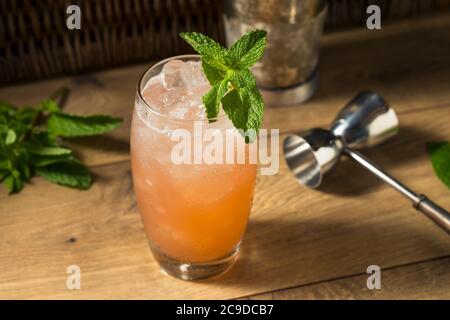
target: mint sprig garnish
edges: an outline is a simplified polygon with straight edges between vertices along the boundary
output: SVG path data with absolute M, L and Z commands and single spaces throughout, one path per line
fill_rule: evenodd
M 113 130 L 121 124 L 121 119 L 102 115 L 84 116 L 68 114 L 63 112 L 56 101 L 57 95 L 54 99 L 44 100 L 35 108 L 27 106 L 19 108 L 9 103 L 0 102 L 0 180 L 11 193 L 19 192 L 35 173 L 54 183 L 81 189 L 88 189 L 92 182 L 91 175 L 87 167 L 76 158 L 71 149 L 63 146 L 61 138 L 82 137 L 97 135 Z M 59 93 L 68 93 L 67 89 L 57 91 Z
M 236 128 L 244 135 L 246 144 L 255 140 L 263 121 L 264 103 L 261 95 L 256 85 L 256 81 L 250 69 L 263 55 L 266 43 L 266 31 L 257 29 L 244 35 L 228 49 L 225 48 L 215 41 L 203 34 L 194 32 L 179 34 L 185 40 L 201 55 L 202 67 L 206 77 L 212 86 L 211 90 L 202 97 L 208 119 L 213 122 L 219 114 L 221 106 Z
M 439 179 L 450 189 L 450 142 L 429 142 L 427 146 L 428 151 L 432 164 L 434 170 Z

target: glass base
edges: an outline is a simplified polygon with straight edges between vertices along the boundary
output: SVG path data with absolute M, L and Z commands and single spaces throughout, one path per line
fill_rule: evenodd
M 184 280 L 200 280 L 209 278 L 223 274 L 230 269 L 236 260 L 239 254 L 239 245 L 228 255 L 220 259 L 208 262 L 202 262 L 196 263 L 180 261 L 169 257 L 164 254 L 157 248 L 151 246 L 152 254 L 159 264 L 162 271 L 176 278 Z

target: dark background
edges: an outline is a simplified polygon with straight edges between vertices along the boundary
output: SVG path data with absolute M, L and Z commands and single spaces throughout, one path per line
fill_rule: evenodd
M 199 31 L 224 42 L 221 1 L 216 0 L 44 0 L 0 0 L 0 86 L 66 74 L 72 74 L 152 60 L 192 51 L 178 36 L 179 31 Z M 367 5 L 378 4 L 382 11 L 382 24 L 393 19 L 402 19 L 450 9 L 450 0 L 328 0 L 329 6 L 326 28 L 326 33 L 338 28 L 352 27 L 365 24 Z M 78 4 L 82 12 L 82 29 L 70 31 L 66 27 L 66 7 L 71 4 Z

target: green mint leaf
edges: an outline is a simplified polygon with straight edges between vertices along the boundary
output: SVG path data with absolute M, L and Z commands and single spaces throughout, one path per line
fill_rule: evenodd
M 38 112 L 39 111 L 35 109 L 30 107 L 23 107 L 19 109 L 15 115 L 16 118 L 21 122 L 25 124 L 30 124 L 31 122 L 37 114 Z
M 16 178 L 11 174 L 7 176 L 3 181 L 4 186 L 6 187 L 10 194 L 15 192 L 15 184 Z
M 43 101 L 35 108 L 27 106 L 19 108 L 5 102 L 0 102 L 0 180 L 11 193 L 19 192 L 35 172 L 53 182 L 86 190 L 91 184 L 91 177 L 87 168 L 74 157 L 71 150 L 60 146 L 59 137 L 78 137 L 102 134 L 116 128 L 121 123 L 121 119 L 101 115 L 89 116 L 79 116 L 62 113 L 56 101 L 61 100 L 67 96 L 68 88 L 63 88 L 55 94 L 53 99 Z
M 439 179 L 450 189 L 450 142 L 432 142 L 427 144 L 428 152 L 435 172 Z
M 253 141 L 262 125 L 264 106 L 263 100 L 257 88 L 255 79 L 249 68 L 259 60 L 263 55 L 266 44 L 266 32 L 262 30 L 255 30 L 246 34 L 235 43 L 228 50 L 210 38 L 199 33 L 180 33 L 181 37 L 187 41 L 201 56 L 203 70 L 212 87 L 210 91 L 204 95 L 203 99 L 208 119 L 213 120 L 220 113 L 220 101 L 225 112 L 236 128 L 241 130 L 246 142 Z
M 30 179 L 31 175 L 31 170 L 29 165 L 28 164 L 26 160 L 23 160 L 19 165 L 19 169 L 21 174 L 21 178 L 23 181 L 27 181 Z
M 40 103 L 38 107 L 38 110 L 47 112 L 52 113 L 60 112 L 60 109 L 56 102 L 54 100 L 48 99 L 50 100 L 45 100 Z
M 39 167 L 35 168 L 36 173 L 51 182 L 63 185 L 81 189 L 88 189 L 92 182 L 91 176 L 88 170 L 85 166 L 78 162 L 74 161 L 67 161 L 65 162 L 60 162 L 56 163 L 43 167 Z
M 9 128 L 6 134 L 5 140 L 5 144 L 7 145 L 10 145 L 16 142 L 17 136 L 14 130 L 10 129 Z
M 13 168 L 12 161 L 10 159 L 6 159 L 1 161 L 0 162 L 0 169 L 7 170 L 8 172 L 12 170 Z
M 11 121 L 14 117 L 17 111 L 17 107 L 13 105 L 6 102 L 0 101 L 0 130 L 3 131 L 9 129 L 9 126 Z
M 221 74 L 223 73 L 222 71 L 215 68 L 210 65 L 203 59 L 202 60 L 202 68 L 205 75 L 211 85 L 214 85 L 224 79 L 224 76 Z
M 230 80 L 234 86 L 234 87 L 239 88 L 247 88 L 253 90 L 253 88 L 256 88 L 256 81 L 251 71 L 247 68 L 239 70 L 237 70 L 230 72 Z
M 14 167 L 11 171 L 11 173 L 14 177 L 19 178 L 20 178 L 20 172 L 15 168 Z
M 48 129 L 51 134 L 55 136 L 66 137 L 79 137 L 97 135 L 108 132 L 118 127 L 121 123 L 123 119 L 102 115 L 84 116 L 80 116 L 63 113 L 52 113 L 48 120 Z
M 0 170 L 0 182 L 4 180 L 7 175 L 8 177 L 9 173 L 9 172 L 2 170 Z
M 12 174 L 11 174 L 7 176 L 3 181 L 4 186 L 7 188 L 10 194 L 19 192 L 23 187 L 24 185 L 23 181 L 19 178 L 21 177 L 16 177 Z
M 205 94 L 202 98 L 203 103 L 205 106 L 208 119 L 213 120 L 218 116 L 220 109 L 221 100 L 226 93 L 228 89 L 228 85 L 229 79 L 225 79 L 220 82 L 216 83 L 207 94 Z
M 46 156 L 31 154 L 29 160 L 31 165 L 35 167 L 44 167 L 49 165 L 52 164 L 60 162 L 71 161 L 75 160 L 75 158 L 71 155 L 64 155 Z
M 11 174 L 7 176 L 6 177 L 3 181 L 4 186 L 7 188 L 10 193 L 12 193 L 14 189 L 15 181 L 15 179 L 13 175 Z
M 0 101 L 0 110 L 2 110 L 17 109 L 17 107 L 10 103 L 5 101 Z
M 13 175 L 14 175 L 21 180 L 21 181 L 26 182 L 30 179 L 31 175 L 31 171 L 30 167 L 28 163 L 28 155 L 24 149 L 23 148 L 18 150 L 18 154 L 15 160 L 15 165 L 16 169 L 12 170 Z
M 265 49 L 266 43 L 266 31 L 258 29 L 248 33 L 243 36 L 230 47 L 226 55 L 226 57 L 230 62 L 234 68 L 242 69 L 243 68 L 249 68 L 259 60 L 263 55 Z
M 183 32 L 179 35 L 194 48 L 194 50 L 200 54 L 205 62 L 212 67 L 216 69 L 225 71 L 228 70 L 226 63 L 225 57 L 226 53 L 226 49 L 217 42 L 205 35 L 200 33 L 194 32 Z
M 264 105 L 261 97 L 256 87 L 252 88 L 247 88 L 243 88 L 235 89 L 226 94 L 222 99 L 222 105 L 225 112 L 232 122 L 235 127 L 240 130 L 240 134 L 244 136 L 246 143 L 253 142 L 261 126 L 263 118 L 263 111 Z
M 11 115 L 17 110 L 17 107 L 9 103 L 2 101 L 0 101 L 0 113 L 5 113 Z
M 30 143 L 43 146 L 51 146 L 55 147 L 58 146 L 57 143 L 57 139 L 46 131 L 41 131 L 43 132 L 38 132 L 33 134 L 29 139 Z
M 37 145 L 32 145 L 28 146 L 28 151 L 33 154 L 37 155 L 46 156 L 51 156 L 70 155 L 72 152 L 72 150 L 66 148 L 58 147 L 39 146 Z

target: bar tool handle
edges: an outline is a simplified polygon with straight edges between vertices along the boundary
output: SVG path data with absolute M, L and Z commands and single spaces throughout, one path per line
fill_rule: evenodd
M 423 213 L 446 232 L 450 235 L 450 213 L 430 200 L 424 195 L 419 195 L 410 189 L 392 176 L 387 173 L 360 153 L 349 148 L 345 147 L 342 152 L 354 160 L 383 181 L 391 186 L 413 202 L 414 208 Z
M 414 206 L 415 209 L 422 212 L 428 217 L 436 224 L 439 226 L 449 234 L 450 234 L 450 213 L 429 199 L 424 195 L 420 195 L 419 200 Z

